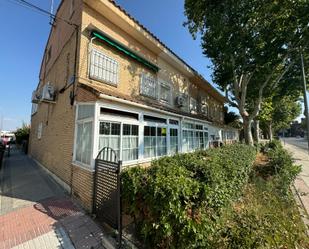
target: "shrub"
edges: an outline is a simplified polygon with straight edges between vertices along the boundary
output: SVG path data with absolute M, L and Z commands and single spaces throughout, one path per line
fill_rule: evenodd
M 309 248 L 309 241 L 306 234 L 306 229 L 300 217 L 298 209 L 292 196 L 290 195 L 283 199 L 273 193 L 277 191 L 277 184 L 272 180 L 267 180 L 257 177 L 247 186 L 244 197 L 239 202 L 234 205 L 238 208 L 232 209 L 232 213 L 226 222 L 227 225 L 222 227 L 221 234 L 221 238 L 216 248 L 277 248 Z
M 227 208 L 241 195 L 243 187 L 247 182 L 250 171 L 256 155 L 255 148 L 240 144 L 236 144 L 214 149 L 185 154 L 180 154 L 170 157 L 164 157 L 151 163 L 151 167 L 144 169 L 138 167 L 122 171 L 123 197 L 125 212 L 135 218 L 137 230 L 146 244 L 152 248 L 211 248 L 216 239 L 217 233 L 223 222 L 222 215 Z
M 273 140 L 273 141 L 265 145 L 265 151 L 268 157 L 269 161 L 268 165 L 262 169 L 263 172 L 260 171 L 264 177 L 273 177 L 278 186 L 278 190 L 285 196 L 287 195 L 290 186 L 300 172 L 302 167 L 294 164 L 292 157 L 283 147 L 279 140 Z M 259 171 L 260 169 L 256 169 Z

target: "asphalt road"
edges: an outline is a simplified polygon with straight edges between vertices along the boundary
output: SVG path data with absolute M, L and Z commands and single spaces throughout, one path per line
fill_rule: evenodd
M 299 148 L 301 151 L 306 152 L 307 152 L 308 147 L 308 143 L 306 139 L 302 138 L 298 138 L 293 137 L 289 138 L 281 138 L 282 141 L 288 144 L 293 145 Z

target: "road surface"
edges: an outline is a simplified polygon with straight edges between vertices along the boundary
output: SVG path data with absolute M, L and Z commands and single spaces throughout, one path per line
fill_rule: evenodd
M 306 139 L 302 138 L 282 138 L 282 141 L 286 143 L 297 147 L 302 151 L 306 153 L 307 153 L 308 145 L 308 143 Z
M 309 155 L 307 149 L 307 141 L 303 138 L 285 138 L 283 142 L 286 149 L 293 154 L 293 158 L 294 158 L 296 164 L 302 165 L 302 171 L 299 176 L 301 177 L 308 187 L 309 187 Z
M 309 157 L 307 149 L 307 141 L 302 138 L 285 138 L 283 142 L 284 146 L 292 155 L 295 161 L 295 164 L 302 165 L 302 171 L 297 177 L 294 183 L 295 190 L 298 194 L 297 195 L 303 207 L 306 211 L 302 217 L 305 224 L 309 227 L 309 218 L 308 220 L 309 214 Z

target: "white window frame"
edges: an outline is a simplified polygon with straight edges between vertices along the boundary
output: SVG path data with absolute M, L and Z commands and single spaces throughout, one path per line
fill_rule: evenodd
M 136 125 L 138 126 L 138 151 L 138 159 L 127 161 L 123 162 L 124 165 L 128 165 L 138 163 L 140 159 L 140 150 L 139 152 L 140 144 L 140 124 L 139 120 L 136 120 L 128 118 L 123 118 L 118 116 L 106 115 L 99 115 L 98 124 L 99 127 L 100 122 L 106 122 L 115 123 L 119 123 L 120 125 L 120 144 L 119 159 L 122 160 L 122 145 L 123 139 L 122 141 L 123 133 L 123 124 Z M 98 154 L 99 151 L 99 141 L 97 141 L 97 146 L 96 150 Z M 99 135 L 99 128 L 95 136 L 96 137 L 100 136 Z M 123 111 L 125 111 L 126 110 L 120 109 L 118 110 Z M 99 110 L 101 106 L 102 107 L 101 105 L 99 108 Z
M 143 147 L 143 158 L 146 159 L 151 160 L 165 156 L 169 155 L 168 152 L 169 148 L 168 150 L 168 124 L 152 122 L 148 121 L 144 121 L 146 122 L 143 122 L 143 127 L 147 126 L 154 127 L 155 127 L 156 145 L 156 155 L 154 157 L 150 157 L 144 158 L 145 152 Z M 164 155 L 158 156 L 158 141 L 157 128 L 165 128 L 166 130 L 166 154 Z M 144 132 L 143 134 L 143 142 L 144 140 Z M 144 128 L 143 129 L 144 131 Z
M 182 135 L 181 130 L 181 120 L 173 118 L 169 118 L 168 121 L 168 144 L 167 142 L 168 148 L 168 155 L 173 155 L 170 150 L 171 149 L 170 130 L 171 129 L 177 129 L 177 153 L 181 153 L 182 152 L 181 135 Z M 171 121 L 172 120 L 178 121 L 178 124 L 172 124 Z
M 197 100 L 195 98 L 191 97 L 190 98 L 189 105 L 190 113 L 197 114 Z
M 86 168 L 90 168 L 93 164 L 93 154 L 92 156 L 93 148 L 93 142 L 94 138 L 93 135 L 94 123 L 92 118 L 88 118 L 86 119 L 78 120 L 76 123 L 75 128 L 76 126 L 76 131 L 74 151 L 74 164 L 76 164 Z M 83 127 L 86 123 L 90 123 L 92 127 L 92 131 L 90 135 L 91 137 L 91 144 L 90 155 L 90 159 L 89 164 L 84 163 L 83 160 L 80 161 L 76 159 L 77 134 L 78 126 L 79 125 L 83 125 Z
M 201 106 L 201 113 L 205 115 L 206 116 L 210 115 L 209 114 L 209 107 L 207 97 L 202 97 Z
M 102 117 L 99 118 L 98 124 L 101 124 L 99 123 L 104 122 L 118 124 L 120 125 L 120 134 L 119 153 L 119 160 L 123 160 L 123 126 L 124 124 L 133 125 L 137 125 L 138 127 L 138 140 L 139 142 L 140 136 L 139 130 L 140 128 L 139 123 L 136 121 L 122 121 L 118 118 L 114 119 L 107 117 L 106 118 L 102 116 Z M 140 144 L 138 143 L 138 158 L 133 160 L 123 161 L 124 164 L 131 164 L 136 163 L 138 162 L 140 158 L 139 149 Z M 97 143 L 97 151 L 99 151 L 99 140 Z M 96 136 L 96 137 L 103 136 L 98 133 Z
M 32 103 L 31 114 L 32 115 L 36 114 L 38 110 L 38 104 L 36 103 Z
M 121 125 L 121 131 L 122 129 L 121 138 L 121 160 L 129 163 L 133 161 L 138 161 L 139 159 L 139 140 L 140 136 L 139 132 L 140 126 L 137 124 L 128 124 L 127 122 L 123 122 Z M 137 137 L 137 147 L 133 148 L 124 148 L 127 150 L 137 149 L 137 158 L 132 160 L 128 160 L 124 161 L 123 156 L 123 149 L 124 151 L 123 142 L 123 137 L 126 136 L 130 138 L 130 140 L 133 136 L 135 138 Z M 123 132 L 123 126 L 125 125 L 129 125 L 131 126 L 130 130 L 132 131 L 132 126 L 136 126 L 138 127 L 138 131 L 137 136 L 132 134 L 128 135 L 124 135 Z
M 184 152 L 184 148 L 182 148 L 182 152 L 185 153 L 193 152 L 193 151 L 201 149 L 206 149 L 208 148 L 209 140 L 208 126 L 207 126 L 202 123 L 189 121 L 187 120 L 182 123 L 181 135 L 182 133 L 182 147 L 183 147 L 184 131 L 189 132 L 193 132 L 193 149 L 190 149 L 190 143 L 188 146 L 188 150 Z M 203 148 L 200 148 L 200 141 L 197 141 L 198 137 L 196 136 L 196 132 L 200 132 L 204 133 L 202 134 L 204 142 L 204 144 Z M 197 130 L 196 125 L 200 125 L 202 129 L 198 129 Z M 186 124 L 192 125 L 192 127 L 186 127 L 185 128 Z M 205 133 L 207 133 L 207 139 L 206 141 L 206 137 Z
M 119 77 L 120 67 L 118 61 L 110 56 L 99 50 L 94 48 L 91 48 L 90 52 L 89 65 L 89 78 L 105 83 L 110 85 L 117 86 L 119 82 Z M 96 66 L 94 61 L 95 60 L 94 55 L 95 57 L 95 53 L 99 54 L 96 56 L 100 56 L 103 57 L 103 63 L 104 65 L 99 68 L 98 66 Z M 110 74 L 114 74 L 116 80 L 112 79 L 112 80 L 102 77 L 98 76 L 98 75 L 99 74 L 94 71 L 100 71 L 102 76 L 103 75 L 105 70 L 105 76 L 107 71 Z M 113 69 L 107 68 L 106 61 L 110 61 L 116 68 L 114 73 Z M 97 68 L 98 69 L 95 69 L 95 65 Z
M 143 97 L 144 96 L 154 99 L 158 99 L 158 82 L 155 76 L 149 74 L 143 73 L 141 74 L 140 83 L 140 93 Z M 154 88 L 153 91 L 154 94 L 150 94 L 146 91 L 145 87 L 146 81 L 149 81 L 153 83 L 154 84 L 153 87 Z
M 86 103 L 87 102 L 83 103 L 78 103 L 76 104 L 75 117 L 75 123 L 74 138 L 73 153 L 73 157 L 72 164 L 78 166 L 87 170 L 93 170 L 94 168 L 94 159 L 97 155 L 97 151 L 93 149 L 96 147 L 94 147 L 97 141 L 96 136 L 98 128 L 95 122 L 96 119 L 97 121 L 97 115 L 98 105 L 95 103 L 90 102 Z M 88 122 L 92 122 L 92 132 L 91 153 L 90 164 L 88 165 L 76 160 L 76 156 L 77 138 L 77 130 L 78 124 L 85 122 L 84 123 Z M 92 105 L 94 109 L 94 116 L 78 120 L 78 112 L 79 106 L 83 106 L 81 105 Z
M 96 128 L 94 135 L 94 139 L 93 144 L 94 144 L 93 151 L 94 159 L 98 152 L 99 146 L 98 144 L 99 124 L 101 121 L 106 122 L 112 122 L 121 123 L 121 149 L 120 151 L 122 160 L 123 124 L 138 125 L 139 129 L 138 134 L 138 159 L 136 160 L 122 162 L 124 167 L 131 165 L 136 165 L 142 163 L 147 163 L 154 159 L 157 159 L 165 155 L 154 157 L 149 157 L 145 158 L 144 153 L 144 128 L 146 125 L 156 127 L 156 136 L 157 134 L 157 128 L 160 127 L 166 128 L 167 133 L 166 138 L 166 157 L 172 154 L 170 150 L 170 128 L 178 129 L 178 153 L 188 153 L 183 150 L 182 137 L 182 129 L 183 123 L 191 123 L 195 124 L 203 125 L 204 143 L 204 149 L 207 149 L 210 135 L 208 131 L 211 126 L 209 122 L 200 120 L 193 118 L 188 117 L 184 118 L 178 115 L 169 114 L 160 112 L 161 111 L 144 110 L 139 107 L 132 106 L 119 103 L 114 103 L 99 101 L 101 102 L 96 102 L 97 108 L 95 112 L 96 113 L 96 118 L 94 124 Z M 113 110 L 133 113 L 139 115 L 136 118 L 132 117 L 123 117 L 119 115 L 115 114 L 101 114 L 100 112 L 101 108 L 105 108 Z M 154 121 L 144 121 L 144 115 L 152 116 L 161 118 L 166 119 L 166 123 L 162 123 Z M 170 119 L 178 121 L 178 124 L 169 122 Z M 197 149 L 195 143 L 193 138 L 194 149 Z M 195 131 L 194 129 L 193 136 L 196 137 Z M 207 132 L 208 136 L 207 138 L 205 132 Z M 155 152 L 158 153 L 157 147 Z M 158 144 L 156 140 L 156 146 Z
M 186 112 L 190 112 L 190 96 L 188 94 L 184 93 L 180 93 L 179 96 L 181 96 L 184 100 L 184 105 L 181 107 L 181 111 L 182 110 Z
M 168 83 L 160 79 L 158 81 L 158 97 L 159 101 L 166 104 L 171 105 L 172 101 L 172 88 L 171 84 Z M 162 88 L 164 88 L 168 89 L 169 93 L 168 94 L 168 99 L 166 100 L 162 98 Z

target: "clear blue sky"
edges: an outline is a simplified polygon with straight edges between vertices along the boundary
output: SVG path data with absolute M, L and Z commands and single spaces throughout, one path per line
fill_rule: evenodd
M 17 127 L 21 127 L 22 122 L 30 123 L 31 101 L 31 96 L 32 92 L 37 86 L 41 60 L 50 29 L 49 18 L 42 14 L 18 5 L 14 3 L 14 0 L 0 0 L 0 26 L 1 30 L 0 43 L 0 73 L 1 77 L 0 86 L 0 130 L 1 128 L 1 117 L 3 120 L 3 130 L 13 130 Z M 135 0 L 117 0 L 117 2 L 164 42 L 164 43 L 189 64 L 203 75 L 207 80 L 211 81 L 210 61 L 202 55 L 202 51 L 198 40 L 194 41 L 186 28 L 181 25 L 185 21 L 183 5 L 183 1 L 177 0 L 159 0 L 155 1 Z M 47 10 L 50 9 L 50 0 L 27 0 Z M 55 0 L 55 10 L 60 1 L 61 0 Z
M 0 123 L 3 116 L 3 129 L 8 130 L 21 126 L 22 121 L 30 123 L 31 101 L 31 96 L 32 92 L 37 86 L 41 60 L 50 29 L 49 18 L 46 16 L 15 4 L 13 0 L 0 0 L 0 19 L 1 27 L 0 46 L 1 50 L 0 61 L 1 85 L 0 89 L 1 93 L 0 102 Z M 199 41 L 194 41 L 188 31 L 182 25 L 185 19 L 183 12 L 183 1 L 175 0 L 161 0 L 155 1 L 133 0 L 118 0 L 117 2 L 155 34 L 175 52 L 209 80 L 211 79 L 210 72 L 207 68 L 209 62 L 202 54 Z M 50 0 L 27 0 L 47 10 L 50 9 Z M 59 4 L 60 0 L 55 0 L 55 6 Z

